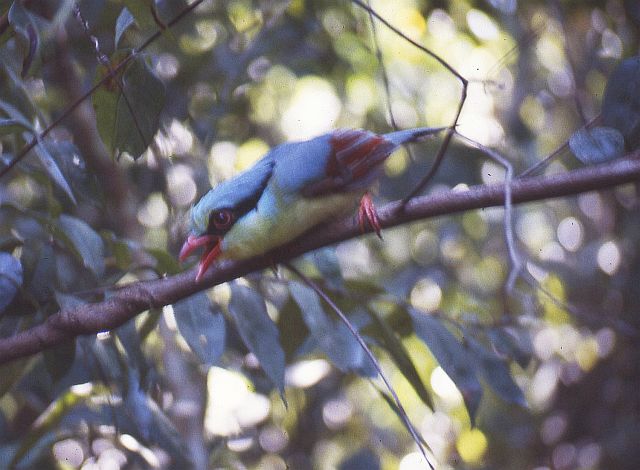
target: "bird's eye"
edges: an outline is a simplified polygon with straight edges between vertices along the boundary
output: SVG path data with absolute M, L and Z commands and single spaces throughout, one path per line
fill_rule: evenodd
M 217 229 L 225 229 L 229 227 L 233 221 L 233 216 L 232 212 L 226 209 L 225 209 L 214 212 L 211 216 L 211 220 Z

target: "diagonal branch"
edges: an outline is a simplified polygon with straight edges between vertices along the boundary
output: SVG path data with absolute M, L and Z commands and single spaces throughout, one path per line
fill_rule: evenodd
M 116 328 L 143 311 L 173 303 L 196 292 L 293 258 L 315 249 L 359 236 L 361 232 L 357 221 L 352 218 L 346 218 L 309 233 L 276 250 L 263 256 L 237 261 L 224 261 L 207 272 L 200 283 L 194 283 L 195 267 L 177 275 L 157 280 L 137 282 L 113 289 L 110 296 L 103 301 L 64 310 L 52 315 L 43 323 L 10 337 L 0 339 L 0 364 L 34 354 L 83 334 L 91 334 Z M 622 184 L 640 181 L 640 151 L 636 151 L 628 158 L 620 159 L 608 164 L 588 167 L 556 175 L 513 180 L 511 184 L 512 202 L 517 203 L 543 200 L 613 187 Z M 419 220 L 476 209 L 504 205 L 506 187 L 502 184 L 474 186 L 464 191 L 451 191 L 413 198 L 401 212 L 402 201 L 394 201 L 380 208 L 378 212 L 382 227 L 391 227 Z

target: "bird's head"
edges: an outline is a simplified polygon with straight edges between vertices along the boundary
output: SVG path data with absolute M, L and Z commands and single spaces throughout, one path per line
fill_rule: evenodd
M 204 252 L 200 260 L 195 281 L 199 281 L 208 268 L 222 253 L 222 242 L 225 236 L 239 219 L 255 207 L 267 184 L 273 167 L 273 162 L 269 160 L 262 160 L 249 170 L 228 181 L 223 182 L 204 195 L 191 211 L 191 230 L 179 253 L 179 261 L 184 261 L 193 251 L 204 246 Z

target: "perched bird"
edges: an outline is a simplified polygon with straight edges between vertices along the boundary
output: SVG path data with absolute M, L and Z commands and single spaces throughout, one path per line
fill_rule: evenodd
M 199 247 L 204 247 L 196 277 L 197 282 L 217 258 L 243 259 L 264 253 L 291 240 L 319 223 L 352 209 L 359 200 L 358 220 L 363 230 L 367 222 L 379 235 L 380 225 L 368 189 L 380 174 L 381 166 L 388 156 L 402 144 L 415 141 L 439 132 L 444 128 L 417 128 L 380 135 L 362 129 L 349 129 L 337 130 L 306 141 L 286 143 L 273 148 L 251 168 L 210 190 L 191 210 L 191 231 L 178 257 L 181 262 Z

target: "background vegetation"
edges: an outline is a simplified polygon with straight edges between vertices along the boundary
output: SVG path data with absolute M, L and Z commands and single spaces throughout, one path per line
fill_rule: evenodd
M 189 6 L 184 1 L 0 1 L 0 418 L 0 468 L 48 468 L 417 469 L 428 468 L 369 359 L 328 305 L 291 270 L 255 270 L 270 264 L 226 265 L 206 278 L 202 292 L 176 260 L 190 206 L 213 185 L 245 169 L 276 143 L 314 136 L 339 127 L 362 127 L 381 132 L 422 125 L 449 126 L 455 121 L 465 81 L 469 85 L 456 130 L 477 143 L 454 137 L 436 174 L 423 191 L 447 213 L 446 202 L 475 184 L 512 188 L 517 202 L 520 174 L 536 177 L 537 202 L 451 214 L 385 229 L 383 241 L 367 234 L 302 255 L 293 263 L 335 301 L 372 348 L 438 469 L 635 469 L 640 459 L 639 235 L 637 185 L 616 183 L 638 179 L 637 162 L 623 158 L 640 144 L 639 3 L 635 1 L 393 0 L 366 3 L 344 1 L 266 0 L 203 1 Z M 380 202 L 405 198 L 427 174 L 442 140 L 415 145 L 389 158 L 377 197 Z M 602 176 L 623 175 L 584 186 L 572 184 L 583 166 L 595 165 Z M 545 200 L 546 183 L 554 180 L 576 195 Z M 501 155 L 512 165 L 514 177 L 495 159 Z M 218 283 L 253 271 L 231 283 Z M 438 55 L 440 62 L 412 41 Z

